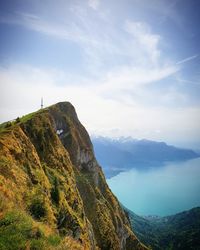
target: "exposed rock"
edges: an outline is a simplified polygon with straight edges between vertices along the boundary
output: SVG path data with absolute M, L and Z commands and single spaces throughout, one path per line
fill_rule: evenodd
M 128 220 L 124 212 L 116 198 L 112 193 L 107 184 L 101 168 L 98 164 L 94 155 L 93 147 L 88 134 L 84 127 L 79 121 L 74 108 L 69 102 L 62 102 L 42 110 L 30 116 L 28 119 L 22 118 L 19 123 L 6 129 L 0 135 L 0 184 L 6 192 L 11 193 L 7 199 L 11 207 L 15 207 L 17 203 L 18 208 L 29 213 L 29 208 L 33 202 L 37 202 L 35 206 L 42 206 L 43 213 L 38 215 L 42 223 L 49 226 L 50 230 L 60 234 L 62 237 L 69 236 L 73 237 L 80 242 L 84 249 L 111 249 L 115 250 L 148 249 L 141 244 L 132 231 Z

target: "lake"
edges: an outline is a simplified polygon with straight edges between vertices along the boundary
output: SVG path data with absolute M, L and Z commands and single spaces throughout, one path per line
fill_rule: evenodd
M 193 207 L 200 206 L 200 157 L 195 159 L 182 162 L 168 163 L 163 166 L 140 171 L 140 170 L 133 169 L 126 172 L 122 172 L 108 180 L 107 178 L 107 183 L 120 202 L 128 208 L 139 215 L 155 215 L 164 216 L 173 214 L 187 210 Z

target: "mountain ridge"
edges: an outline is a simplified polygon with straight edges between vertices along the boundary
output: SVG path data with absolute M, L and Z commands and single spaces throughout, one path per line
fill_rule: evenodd
M 74 244 L 73 249 L 111 249 L 115 250 L 128 249 L 147 249 L 137 238 L 132 231 L 124 212 L 116 198 L 112 193 L 105 181 L 104 175 L 95 157 L 92 144 L 86 130 L 79 121 L 74 108 L 69 102 L 62 102 L 17 119 L 0 127 L 0 226 L 0 245 L 4 250 L 17 249 L 7 237 L 6 232 L 10 232 L 21 244 L 20 249 L 61 249 L 57 247 Z M 25 221 L 29 233 L 23 233 Z M 13 232 L 12 225 L 16 225 L 18 229 Z
M 189 210 L 178 213 L 173 215 L 161 217 L 152 216 L 150 217 L 139 216 L 134 213 L 128 209 L 124 207 L 124 211 L 125 210 L 130 220 L 132 227 L 139 239 L 154 250 L 165 250 L 169 249 L 174 250 L 186 250 L 193 249 L 197 250 L 200 249 L 200 207 L 196 207 Z
M 138 140 L 129 138 L 114 139 L 106 137 L 93 137 L 92 140 L 94 147 L 95 153 L 97 158 L 104 170 L 106 177 L 108 178 L 112 177 L 122 171 L 126 171 L 132 168 L 140 169 L 146 169 L 151 167 L 155 167 L 164 166 L 166 162 L 177 161 L 182 161 L 195 158 L 200 157 L 200 155 L 192 150 L 188 149 L 183 149 L 168 145 L 164 142 L 157 142 L 144 139 L 142 140 Z

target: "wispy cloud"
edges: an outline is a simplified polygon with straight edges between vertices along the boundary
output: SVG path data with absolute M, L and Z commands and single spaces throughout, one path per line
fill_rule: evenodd
M 135 90 L 135 91 L 139 88 L 148 84 L 157 82 L 158 81 L 173 75 L 174 74 L 178 71 L 178 67 L 167 66 L 162 68 L 163 67 L 152 67 L 144 68 L 127 66 L 125 67 L 121 67 L 109 72 L 104 79 L 102 86 L 101 84 L 101 89 L 105 89 L 105 91 L 110 91 L 118 89 L 125 90 Z
M 50 105 L 59 101 L 63 101 L 67 100 L 72 102 L 76 108 L 80 119 L 91 133 L 100 133 L 105 135 L 114 136 L 122 135 L 126 136 L 131 135 L 134 137 L 142 138 L 161 139 L 166 140 L 174 137 L 178 140 L 186 136 L 185 133 L 188 133 L 188 137 L 194 136 L 194 139 L 199 132 L 199 115 L 200 109 L 196 107 L 181 108 L 177 107 L 170 108 L 162 106 L 145 106 L 133 99 L 129 103 L 125 102 L 118 98 L 119 96 L 123 97 L 121 90 L 117 94 L 117 98 L 105 98 L 100 86 L 93 85 L 85 87 L 86 83 L 82 81 L 82 85 L 79 86 L 72 84 L 71 80 L 66 73 L 57 71 L 56 69 L 51 69 L 47 70 L 19 65 L 14 66 L 16 67 L 0 68 L 0 83 L 5 85 L 0 94 L 0 105 L 1 121 L 15 118 L 28 112 L 33 111 L 39 108 L 41 95 L 44 99 L 45 106 Z M 177 98 L 174 91 L 165 95 L 165 99 Z M 65 81 L 65 84 L 59 85 L 58 81 Z M 155 132 L 155 128 L 159 128 L 160 133 Z M 111 92 L 108 85 L 107 93 Z M 162 99 L 163 95 L 158 98 Z M 146 98 L 149 98 L 147 94 Z
M 56 5 L 57 19 L 52 17 L 47 10 L 43 15 L 40 11 L 30 12 L 16 12 L 9 16 L 1 17 L 0 22 L 18 25 L 32 31 L 42 34 L 55 42 L 59 39 L 67 46 L 72 44 L 80 55 L 82 66 L 86 73 L 84 78 L 77 69 L 76 74 L 68 74 L 67 70 L 47 69 L 25 65 L 21 66 L 11 65 L 5 69 L 0 68 L 0 84 L 5 86 L 0 94 L 0 107 L 6 107 L 13 112 L 0 109 L 1 119 L 5 120 L 21 114 L 29 112 L 39 107 L 40 99 L 42 94 L 47 105 L 64 100 L 71 101 L 77 108 L 80 118 L 91 132 L 107 133 L 111 135 L 113 131 L 120 131 L 121 135 L 132 135 L 136 137 L 144 137 L 153 138 L 158 127 L 160 131 L 159 138 L 179 137 L 183 136 L 185 131 L 198 134 L 199 130 L 193 121 L 199 122 L 198 114 L 200 108 L 191 106 L 183 109 L 181 104 L 187 102 L 187 93 L 179 91 L 176 85 L 180 82 L 175 77 L 178 71 L 180 73 L 182 64 L 196 59 L 198 55 L 191 56 L 176 63 L 162 52 L 164 38 L 158 33 L 145 21 L 137 21 L 132 17 L 123 16 L 119 18 L 113 15 L 112 11 L 105 9 L 105 2 L 97 0 L 87 1 L 68 1 L 63 10 L 59 9 L 63 6 Z M 148 89 L 152 86 L 160 85 L 157 90 Z M 155 0 L 154 9 L 160 1 Z M 165 9 L 162 3 L 159 9 Z M 21 100 L 27 102 L 24 106 Z M 146 0 L 142 4 L 148 4 Z M 9 103 L 9 98 L 13 100 Z M 70 57 L 67 62 L 70 63 Z
M 198 81 L 193 81 L 180 78 L 177 79 L 178 81 L 179 82 L 187 83 L 197 85 L 199 86 L 200 84 L 200 80 Z
M 151 59 L 152 63 L 154 63 L 158 62 L 160 55 L 160 51 L 158 47 L 159 46 L 160 36 L 151 32 L 151 29 L 149 25 L 145 23 L 139 22 L 135 22 L 127 20 L 125 24 L 125 30 L 132 35 L 134 40 L 138 43 L 140 50 L 144 50 L 145 53 L 146 51 L 146 56 Z
M 88 0 L 88 5 L 95 10 L 97 10 L 98 6 L 99 8 L 100 0 Z
M 200 56 L 197 54 L 186 58 L 182 60 L 177 62 L 176 64 L 182 64 L 188 62 L 197 58 L 198 57 Z
M 116 23 L 116 20 L 110 21 L 106 10 L 102 10 L 101 13 L 97 12 L 96 11 L 94 16 L 87 7 L 79 4 L 73 4 L 68 7 L 67 14 L 70 18 L 64 21 L 54 21 L 43 17 L 36 13 L 16 13 L 16 15 L 11 18 L 7 18 L 7 22 L 23 26 L 27 28 L 55 38 L 73 42 L 79 46 L 85 54 L 84 58 L 86 62 L 86 66 L 90 68 L 92 72 L 100 72 L 100 69 L 105 73 L 113 69 L 113 67 L 121 65 L 123 70 L 126 65 L 135 67 L 137 64 L 137 68 L 145 70 L 147 65 L 150 65 L 156 69 L 163 68 L 167 65 L 166 68 L 170 66 L 162 56 L 162 52 L 159 48 L 161 37 L 152 31 L 151 27 L 146 22 L 136 22 L 132 20 L 125 20 L 120 25 Z M 95 9 L 98 5 L 99 1 L 95 0 L 89 2 Z M 6 22 L 6 18 L 3 18 L 4 22 Z

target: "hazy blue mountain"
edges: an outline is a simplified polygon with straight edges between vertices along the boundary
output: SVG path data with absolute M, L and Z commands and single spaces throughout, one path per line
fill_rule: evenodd
M 142 217 L 137 215 L 131 211 L 126 208 L 124 208 L 127 215 L 130 221 L 135 233 L 139 239 L 154 250 L 200 250 L 200 207 L 199 207 L 173 215 L 165 217 Z
M 122 171 L 132 168 L 137 168 L 143 169 L 151 167 L 161 166 L 170 161 L 181 161 L 199 157 L 200 155 L 192 150 L 188 149 L 183 149 L 168 145 L 164 142 L 159 142 L 147 140 L 137 140 L 130 138 L 113 139 L 105 137 L 96 137 L 92 139 L 95 153 L 98 161 L 103 168 L 107 178 L 111 177 L 117 174 Z

